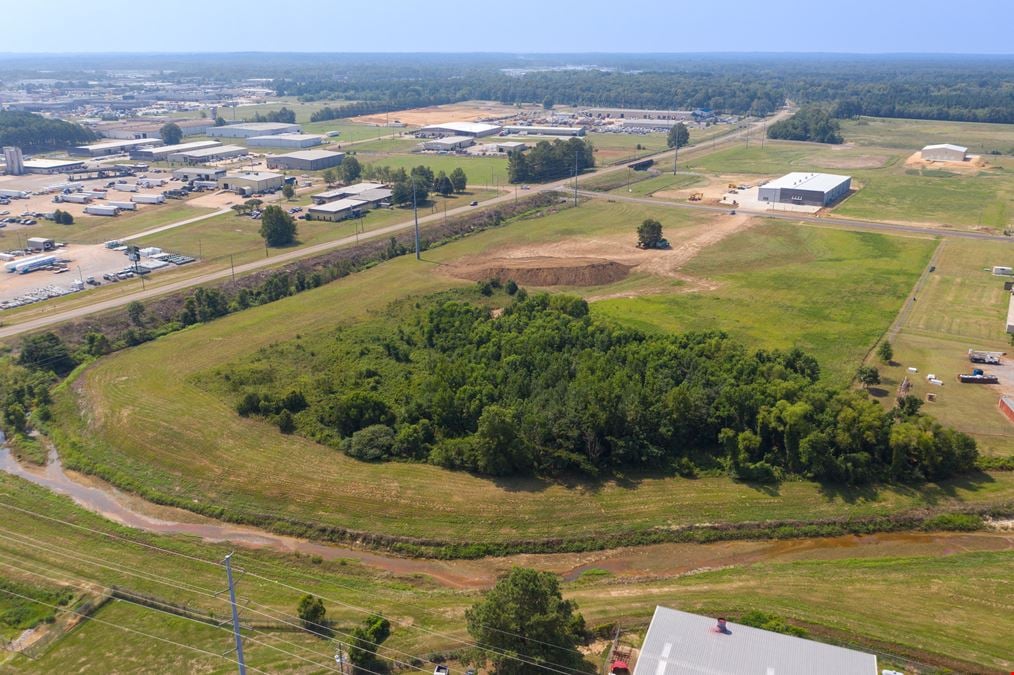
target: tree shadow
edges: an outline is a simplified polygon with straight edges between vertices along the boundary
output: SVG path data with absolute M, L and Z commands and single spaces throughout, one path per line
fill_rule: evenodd
M 820 483 L 818 492 L 828 501 L 841 501 L 847 504 L 854 504 L 877 500 L 883 490 L 888 489 L 900 495 L 910 497 L 919 497 L 927 506 L 935 506 L 944 501 L 961 500 L 960 491 L 974 492 L 995 481 L 993 477 L 983 471 L 974 471 L 967 474 L 937 482 L 911 483 L 882 483 L 862 485 L 851 485 L 840 483 Z
M 867 391 L 870 395 L 876 398 L 883 398 L 888 396 L 890 392 L 886 389 L 881 387 L 874 387 L 872 386 L 867 389 Z

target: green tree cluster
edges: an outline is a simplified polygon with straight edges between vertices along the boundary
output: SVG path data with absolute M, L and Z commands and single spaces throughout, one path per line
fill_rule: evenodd
M 160 130 L 160 135 L 165 145 L 178 145 L 181 141 L 183 137 L 183 133 L 179 125 L 174 122 L 169 122 L 162 126 Z
M 594 149 L 590 141 L 575 137 L 567 140 L 539 141 L 533 149 L 511 152 L 508 157 L 508 173 L 510 183 L 543 182 L 573 176 L 576 168 L 578 174 L 595 165 Z
M 382 644 L 390 635 L 391 631 L 390 622 L 382 616 L 373 614 L 352 630 L 351 637 L 348 647 L 348 653 L 349 659 L 353 665 L 365 670 L 375 671 L 384 667 L 382 661 L 376 654 Z
M 306 630 L 312 633 L 321 633 L 326 627 L 324 623 L 326 619 L 326 609 L 323 602 L 320 598 L 307 593 L 301 598 L 297 607 L 297 615 Z
M 183 309 L 179 316 L 179 320 L 185 327 L 200 322 L 205 322 L 229 313 L 228 301 L 222 291 L 216 288 L 209 288 L 201 287 L 185 300 Z
M 686 146 L 689 142 L 690 135 L 689 130 L 686 124 L 682 122 L 677 122 L 670 130 L 667 137 L 667 146 L 670 148 L 680 148 Z
M 653 336 L 591 319 L 586 301 L 565 295 L 529 295 L 519 291 L 495 320 L 486 308 L 441 295 L 377 333 L 366 331 L 343 339 L 318 357 L 300 388 L 308 407 L 296 416 L 297 431 L 365 460 L 410 459 L 491 475 L 551 475 L 574 470 L 592 475 L 626 466 L 670 467 L 691 475 L 698 468 L 723 468 L 739 479 L 766 483 L 794 474 L 822 481 L 858 484 L 881 480 L 943 479 L 972 469 L 978 452 L 972 437 L 943 427 L 911 406 L 887 412 L 863 391 L 831 389 L 820 383 L 817 361 L 800 350 L 751 352 L 721 332 Z
M 26 152 L 64 148 L 96 141 L 96 135 L 80 125 L 27 112 L 13 111 L 0 111 L 0 146 L 19 146 Z
M 296 120 L 295 112 L 284 106 L 277 111 L 270 111 L 266 113 L 256 113 L 253 118 L 246 120 L 257 123 L 283 123 L 294 124 Z
M 58 209 L 53 212 L 53 221 L 58 224 L 63 224 L 68 225 L 74 223 L 74 218 L 72 214 L 66 211 Z
M 812 106 L 802 108 L 789 118 L 772 124 L 768 129 L 767 134 L 768 138 L 801 141 L 807 141 L 831 144 L 840 144 L 844 141 L 840 131 L 840 124 L 824 108 Z

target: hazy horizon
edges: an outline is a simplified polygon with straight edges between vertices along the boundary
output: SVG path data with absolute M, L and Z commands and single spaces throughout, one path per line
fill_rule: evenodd
M 730 0 L 718 7 L 682 2 L 643 0 L 634 9 L 601 0 L 590 0 L 574 7 L 549 6 L 534 0 L 517 0 L 500 9 L 459 0 L 448 0 L 439 6 L 399 0 L 377 5 L 347 5 L 318 0 L 303 0 L 289 13 L 274 3 L 230 0 L 206 4 L 190 0 L 170 5 L 144 5 L 123 0 L 98 0 L 90 3 L 52 0 L 31 4 L 11 4 L 5 7 L 6 32 L 2 55 L 258 53 L 317 53 L 670 54 L 979 55 L 1004 57 L 1012 53 L 1008 22 L 996 20 L 1011 11 L 1005 0 L 969 0 L 957 12 L 952 2 L 925 0 L 914 9 L 911 4 L 856 0 L 848 5 L 807 4 L 801 13 L 799 0 L 769 0 L 764 3 Z M 18 29 L 42 23 L 42 30 Z

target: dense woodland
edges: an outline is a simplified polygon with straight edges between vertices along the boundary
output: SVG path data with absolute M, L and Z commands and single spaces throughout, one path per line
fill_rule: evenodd
M 19 147 L 26 152 L 60 149 L 94 141 L 96 137 L 91 131 L 79 125 L 60 120 L 47 118 L 33 113 L 14 111 L 0 111 L 0 145 L 5 146 L 10 145 Z
M 806 141 L 833 144 L 840 144 L 844 141 L 840 131 L 840 125 L 838 121 L 830 116 L 828 112 L 818 107 L 807 107 L 801 109 L 790 117 L 772 124 L 767 131 L 768 138 L 785 140 Z
M 594 167 L 595 163 L 593 143 L 575 137 L 567 140 L 539 141 L 533 148 L 523 151 L 516 151 L 509 154 L 508 163 L 508 178 L 511 183 L 542 182 L 578 175 L 586 169 Z
M 803 475 L 821 481 L 857 484 L 871 481 L 941 479 L 972 469 L 977 455 L 975 440 L 920 413 L 918 400 L 906 401 L 891 413 L 860 391 L 831 389 L 820 383 L 818 362 L 801 351 L 750 351 L 721 332 L 652 336 L 589 318 L 586 301 L 563 295 L 528 295 L 510 282 L 505 289 L 503 314 L 494 318 L 488 306 L 462 299 L 462 291 L 446 292 L 413 307 L 392 311 L 396 318 L 341 331 L 321 348 L 300 343 L 263 351 L 250 363 L 220 372 L 218 382 L 236 397 L 239 414 L 268 417 L 285 433 L 298 432 L 363 460 L 415 460 L 490 475 L 550 475 L 574 471 L 595 475 L 622 467 L 669 468 L 689 475 L 701 468 L 720 468 L 743 480 L 771 482 L 785 475 Z M 492 282 L 481 284 L 482 294 L 499 294 Z

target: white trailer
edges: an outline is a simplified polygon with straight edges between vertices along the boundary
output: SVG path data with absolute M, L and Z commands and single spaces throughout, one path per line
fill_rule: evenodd
M 118 216 L 120 208 L 110 205 L 89 205 L 84 208 L 84 213 L 89 215 L 104 216 Z
M 207 189 L 217 189 L 218 185 L 218 181 L 210 181 L 196 180 L 192 182 L 194 186 Z
M 4 189 L 0 189 L 0 197 L 12 198 L 21 199 L 25 199 L 29 197 L 30 193 L 26 191 L 18 190 Z
M 93 198 L 91 196 L 75 193 L 73 194 L 66 194 L 60 195 L 53 201 L 61 202 L 83 204 L 87 204 L 91 202 Z
M 33 259 L 30 259 L 17 263 L 13 271 L 19 274 L 25 274 L 40 268 L 49 266 L 55 263 L 57 259 L 55 256 L 41 256 Z
M 126 201 L 107 201 L 106 204 L 113 206 L 122 210 L 126 210 L 133 211 L 137 210 L 137 204 L 132 202 Z
M 161 194 L 138 194 L 131 197 L 132 202 L 143 204 L 161 204 L 165 202 L 165 196 Z
M 137 179 L 137 185 L 146 188 L 161 187 L 167 182 L 163 179 L 143 178 L 145 179 Z
M 136 192 L 140 189 L 137 185 L 125 183 L 115 183 L 112 189 L 125 192 Z

